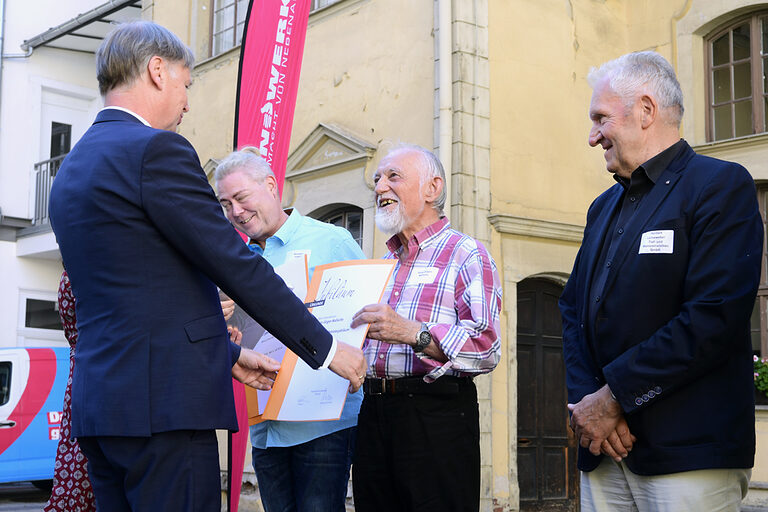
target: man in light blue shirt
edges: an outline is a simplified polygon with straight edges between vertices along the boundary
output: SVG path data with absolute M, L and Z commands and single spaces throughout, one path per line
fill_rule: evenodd
M 265 421 L 250 427 L 253 462 L 265 511 L 344 511 L 347 485 L 356 435 L 357 418 L 362 400 L 362 389 L 348 395 L 339 420 L 307 422 Z M 219 199 L 231 223 L 250 238 L 249 246 L 275 267 L 297 254 L 307 254 L 310 280 L 315 266 L 340 261 L 365 258 L 363 252 L 346 229 L 303 216 L 295 208 L 291 212 L 282 210 L 277 181 L 267 162 L 260 156 L 257 148 L 246 147 L 229 155 L 218 165 L 214 177 Z

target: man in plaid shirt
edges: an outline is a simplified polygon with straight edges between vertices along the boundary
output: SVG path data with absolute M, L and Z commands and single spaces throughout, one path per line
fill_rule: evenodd
M 495 262 L 481 243 L 451 228 L 442 210 L 445 202 L 445 175 L 441 163 L 433 153 L 419 146 L 401 145 L 389 152 L 382 160 L 374 176 L 378 228 L 394 235 L 386 244 L 390 251 L 386 257 L 398 260 L 381 304 L 368 305 L 355 315 L 352 326 L 370 323 L 364 352 L 369 366 L 364 388 L 365 396 L 359 415 L 357 447 L 353 465 L 354 498 L 357 511 L 463 511 L 479 509 L 480 471 L 478 397 L 472 376 L 492 371 L 500 360 L 499 317 L 502 293 Z

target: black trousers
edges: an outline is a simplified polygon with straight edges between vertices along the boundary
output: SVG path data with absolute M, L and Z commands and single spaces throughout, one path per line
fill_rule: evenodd
M 426 394 L 419 391 L 377 395 L 366 394 L 358 418 L 358 437 L 353 466 L 353 482 L 355 507 L 357 512 L 391 511 L 406 512 L 475 512 L 479 510 L 480 478 L 479 421 L 477 394 L 474 383 L 468 379 L 455 379 L 459 384 L 455 393 Z
M 82 450 L 88 459 L 88 472 L 95 494 L 97 509 L 101 512 L 219 512 L 221 507 L 221 489 L 217 440 L 214 430 L 197 431 L 189 430 L 158 433 L 148 437 L 79 437 L 78 441 Z

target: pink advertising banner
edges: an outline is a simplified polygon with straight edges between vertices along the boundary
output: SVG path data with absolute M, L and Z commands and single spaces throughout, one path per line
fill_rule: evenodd
M 250 0 L 248 7 L 242 39 L 235 111 L 234 147 L 255 146 L 270 165 L 275 175 L 282 194 L 305 39 L 311 0 Z M 246 397 L 243 385 L 233 379 L 233 387 L 240 430 L 229 435 L 227 511 L 237 512 L 249 429 Z
M 310 0 L 251 0 L 242 44 L 235 117 L 235 147 L 255 146 L 271 166 L 282 192 L 294 113 L 310 5 Z

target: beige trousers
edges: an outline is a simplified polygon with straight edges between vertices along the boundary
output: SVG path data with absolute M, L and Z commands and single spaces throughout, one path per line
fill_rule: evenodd
M 629 470 L 624 462 L 617 463 L 606 456 L 599 466 L 591 472 L 581 472 L 581 512 L 739 512 L 742 499 L 746 496 L 751 469 L 708 469 L 654 476 L 636 475 Z

